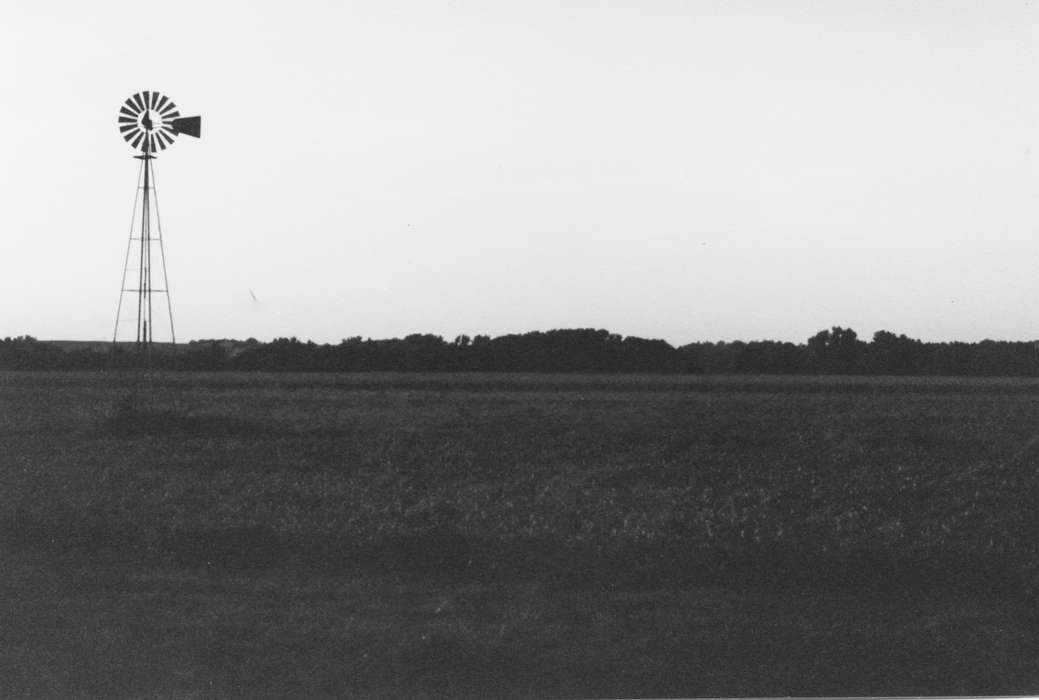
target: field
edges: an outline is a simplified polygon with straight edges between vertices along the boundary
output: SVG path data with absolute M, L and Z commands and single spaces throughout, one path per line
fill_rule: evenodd
M 474 375 L 378 375 L 175 374 L 158 380 L 160 399 L 144 419 L 118 412 L 114 378 L 100 374 L 5 373 L 0 378 L 0 691 L 3 697 L 278 697 L 365 696 L 508 697 L 995 694 L 1039 693 L 1039 380 Z

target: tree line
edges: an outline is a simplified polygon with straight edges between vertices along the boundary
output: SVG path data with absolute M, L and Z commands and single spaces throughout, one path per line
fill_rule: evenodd
M 265 343 L 254 340 L 200 340 L 173 347 L 156 346 L 152 359 L 153 367 L 172 370 L 225 371 L 363 372 L 367 371 L 601 373 L 737 374 L 853 374 L 971 376 L 1039 376 L 1039 347 L 1038 343 L 984 340 L 979 342 L 925 342 L 883 330 L 875 333 L 870 342 L 862 341 L 851 328 L 834 327 L 815 334 L 804 343 L 769 341 L 701 342 L 675 347 L 662 340 L 623 336 L 599 329 L 564 329 L 504 335 L 498 337 L 461 335 L 449 341 L 438 335 L 415 334 L 393 339 L 347 338 L 336 344 L 318 344 L 291 337 Z M 133 345 L 84 344 L 70 347 L 25 336 L 0 339 L 0 370 L 103 370 L 133 365 Z

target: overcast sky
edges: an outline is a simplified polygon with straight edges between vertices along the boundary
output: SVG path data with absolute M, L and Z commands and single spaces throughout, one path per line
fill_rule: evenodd
M 8 2 L 0 19 L 0 336 L 30 334 L 43 339 L 111 339 L 139 163 L 116 129 L 117 108 L 134 92 L 154 89 L 173 98 L 184 115 L 202 114 L 202 140 L 181 137 L 155 164 L 178 339 L 296 336 L 321 342 L 432 332 L 446 337 L 594 326 L 672 342 L 767 338 L 800 341 L 830 325 L 852 326 L 866 339 L 880 328 L 930 340 L 1039 339 L 1039 8 L 1030 2 L 634 2 L 429 2 Z

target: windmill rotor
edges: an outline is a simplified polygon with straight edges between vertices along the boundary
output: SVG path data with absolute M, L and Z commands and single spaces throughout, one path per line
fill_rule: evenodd
M 200 137 L 201 118 L 197 116 L 191 117 L 182 117 L 175 104 L 166 96 L 154 91 L 143 91 L 128 97 L 120 108 L 118 119 L 119 130 L 125 140 L 135 149 L 141 150 L 146 156 L 165 149 L 172 144 L 178 134 L 185 134 L 196 138 Z

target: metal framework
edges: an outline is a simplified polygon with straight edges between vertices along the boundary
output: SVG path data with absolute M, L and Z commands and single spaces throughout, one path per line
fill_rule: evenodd
M 137 352 L 149 355 L 155 332 L 153 294 L 163 294 L 166 298 L 166 310 L 168 317 L 170 342 L 176 342 L 158 203 L 156 192 L 153 165 L 155 157 L 146 150 L 145 154 L 135 157 L 142 160 L 138 181 L 138 195 L 135 200 L 131 229 L 127 247 L 116 317 L 116 325 L 113 335 L 113 342 L 118 342 L 124 302 L 127 293 L 133 295 L 136 303 L 136 312 L 135 321 L 134 341 Z M 153 282 L 153 248 L 158 246 L 161 275 L 158 287 Z M 136 272 L 135 287 L 132 280 L 130 272 Z M 137 263 L 136 268 L 131 267 L 131 259 Z

